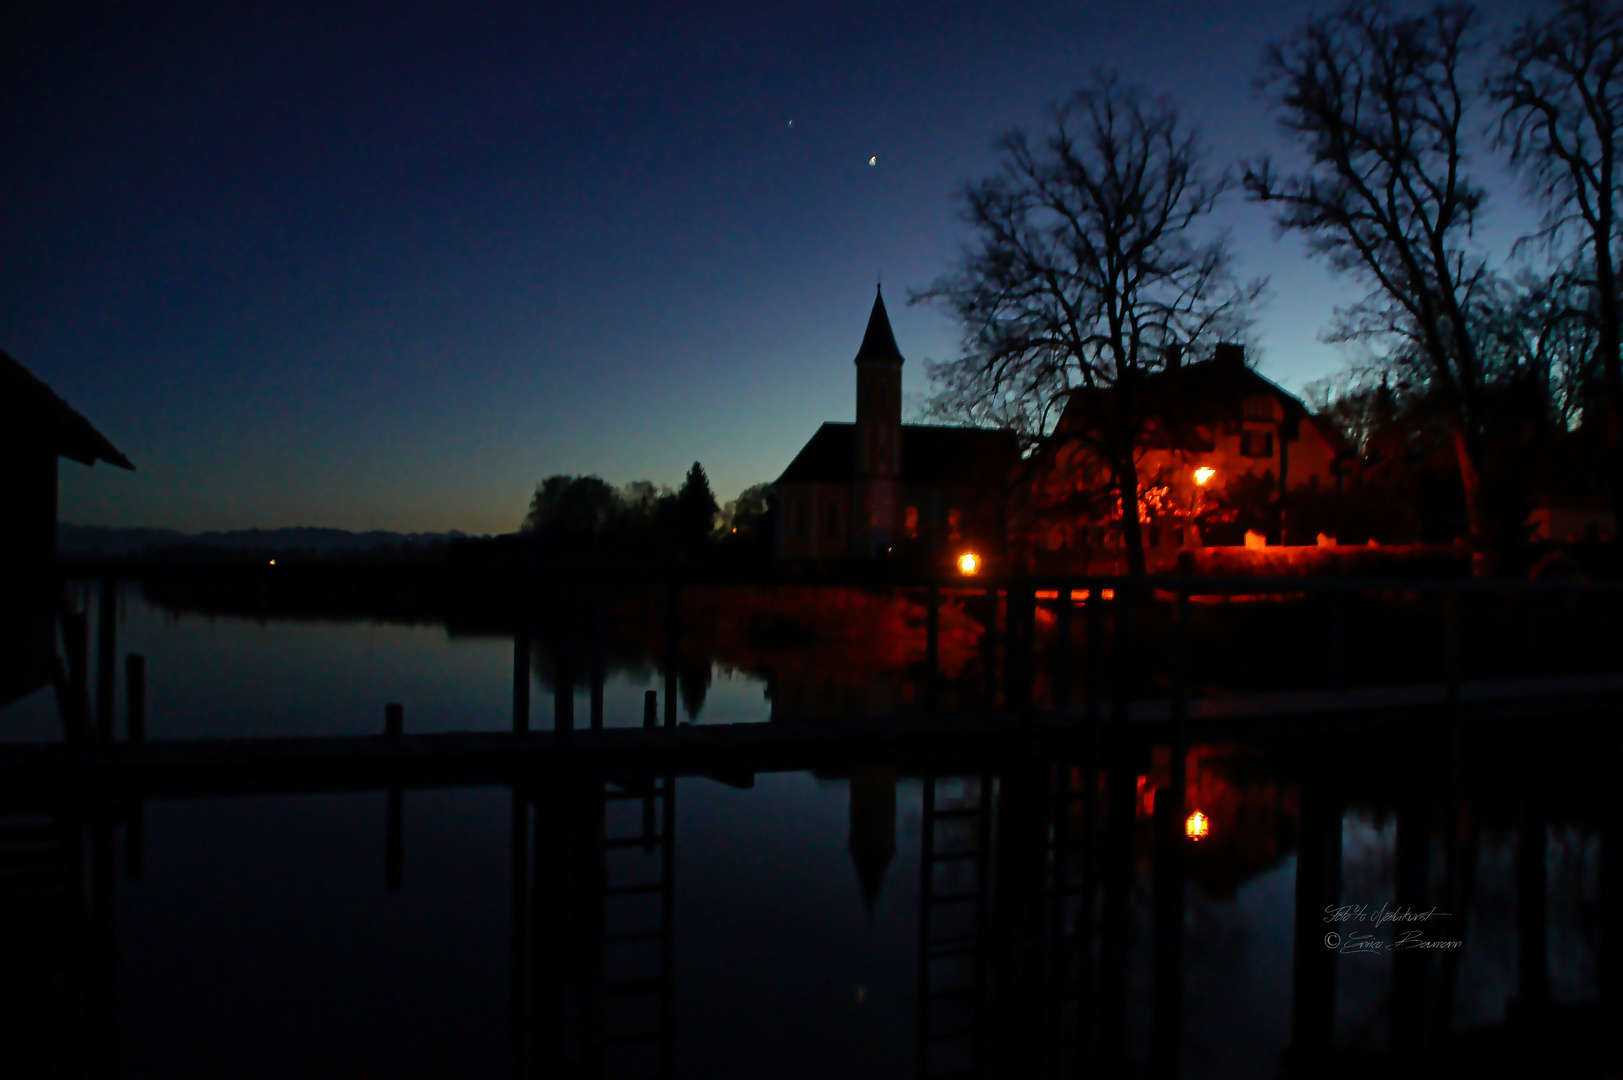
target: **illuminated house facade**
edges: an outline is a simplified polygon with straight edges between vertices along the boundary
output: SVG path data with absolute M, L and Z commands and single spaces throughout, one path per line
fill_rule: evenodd
M 1162 409 L 1142 440 L 1137 462 L 1146 549 L 1166 552 L 1213 543 L 1213 536 L 1202 537 L 1202 524 L 1221 516 L 1212 511 L 1243 488 L 1254 498 L 1276 498 L 1292 490 L 1334 487 L 1343 450 L 1336 434 L 1316 420 L 1301 400 L 1247 366 L 1242 345 L 1218 345 L 1211 360 L 1183 365 L 1172 359 L 1166 371 L 1150 377 L 1145 387 Z M 1085 428 L 1089 411 L 1075 398 L 1060 419 L 1042 466 L 1035 470 L 1017 529 L 1033 559 L 1069 553 L 1082 556 L 1107 555 L 1121 544 L 1111 501 L 1084 497 L 1108 489 L 1108 470 L 1090 449 Z
M 1007 500 L 1013 474 L 1019 463 L 1019 446 L 1013 431 L 909 424 L 901 423 L 902 357 L 881 296 L 877 294 L 856 360 L 856 423 L 824 422 L 777 480 L 773 488 L 779 512 L 774 551 L 779 560 L 869 559 L 893 554 L 931 559 L 950 556 L 963 546 L 994 554 L 1002 550 L 1007 528 Z

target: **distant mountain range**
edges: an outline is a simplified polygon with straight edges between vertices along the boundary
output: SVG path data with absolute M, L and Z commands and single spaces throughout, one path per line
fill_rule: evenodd
M 204 532 L 189 534 L 170 529 L 114 527 L 60 523 L 57 531 L 58 553 L 69 555 L 124 555 L 177 546 L 188 546 L 258 551 L 360 552 L 412 543 L 419 545 L 469 537 L 460 531 L 441 533 L 401 533 L 376 530 L 358 533 L 333 528 L 299 527 Z

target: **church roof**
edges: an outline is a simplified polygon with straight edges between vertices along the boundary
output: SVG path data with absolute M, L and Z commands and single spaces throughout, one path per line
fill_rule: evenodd
M 1009 470 L 1019 462 L 1019 443 L 1012 430 L 906 424 L 901 425 L 901 484 L 912 487 L 960 487 L 1005 482 Z M 781 483 L 850 483 L 856 479 L 856 424 L 825 421 L 777 480 Z
M 91 466 L 98 460 L 133 471 L 134 466 L 81 415 L 11 356 L 0 350 L 0 424 L 20 435 L 25 442 L 47 447 L 58 455 Z
M 897 344 L 880 291 L 876 291 L 876 297 L 862 342 L 854 361 L 858 365 L 873 363 L 892 363 L 900 366 L 905 362 Z

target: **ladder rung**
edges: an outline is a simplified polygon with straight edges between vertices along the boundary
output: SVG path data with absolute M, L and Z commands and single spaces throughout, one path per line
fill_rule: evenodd
M 660 892 L 666 887 L 661 881 L 641 884 L 617 886 L 606 888 L 606 895 L 611 897 L 652 894 Z
M 604 939 L 606 944 L 619 944 L 658 939 L 664 936 L 664 929 L 652 929 L 648 930 L 635 931 L 606 935 Z
M 663 1038 L 664 1032 L 660 1030 L 651 1031 L 608 1035 L 607 1042 L 611 1045 L 622 1045 L 655 1041 Z
M 935 863 L 961 861 L 977 858 L 982 853 L 978 850 L 973 850 L 949 852 L 945 853 L 931 853 L 930 862 Z
M 662 975 L 608 983 L 604 991 L 610 996 L 618 997 L 645 996 L 662 992 L 666 981 Z
M 618 849 L 655 846 L 663 843 L 665 838 L 659 835 L 644 837 L 614 838 L 604 841 L 604 848 L 609 849 Z

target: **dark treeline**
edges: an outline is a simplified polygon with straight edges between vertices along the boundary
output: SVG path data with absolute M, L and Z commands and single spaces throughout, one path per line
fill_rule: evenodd
M 724 505 L 718 504 L 701 463 L 694 462 L 677 491 L 638 480 L 616 488 L 596 476 L 555 475 L 538 484 L 520 531 L 524 539 L 547 553 L 564 556 L 648 561 L 705 560 L 720 557 L 755 559 L 769 557 L 771 540 L 768 484 L 754 485 Z

